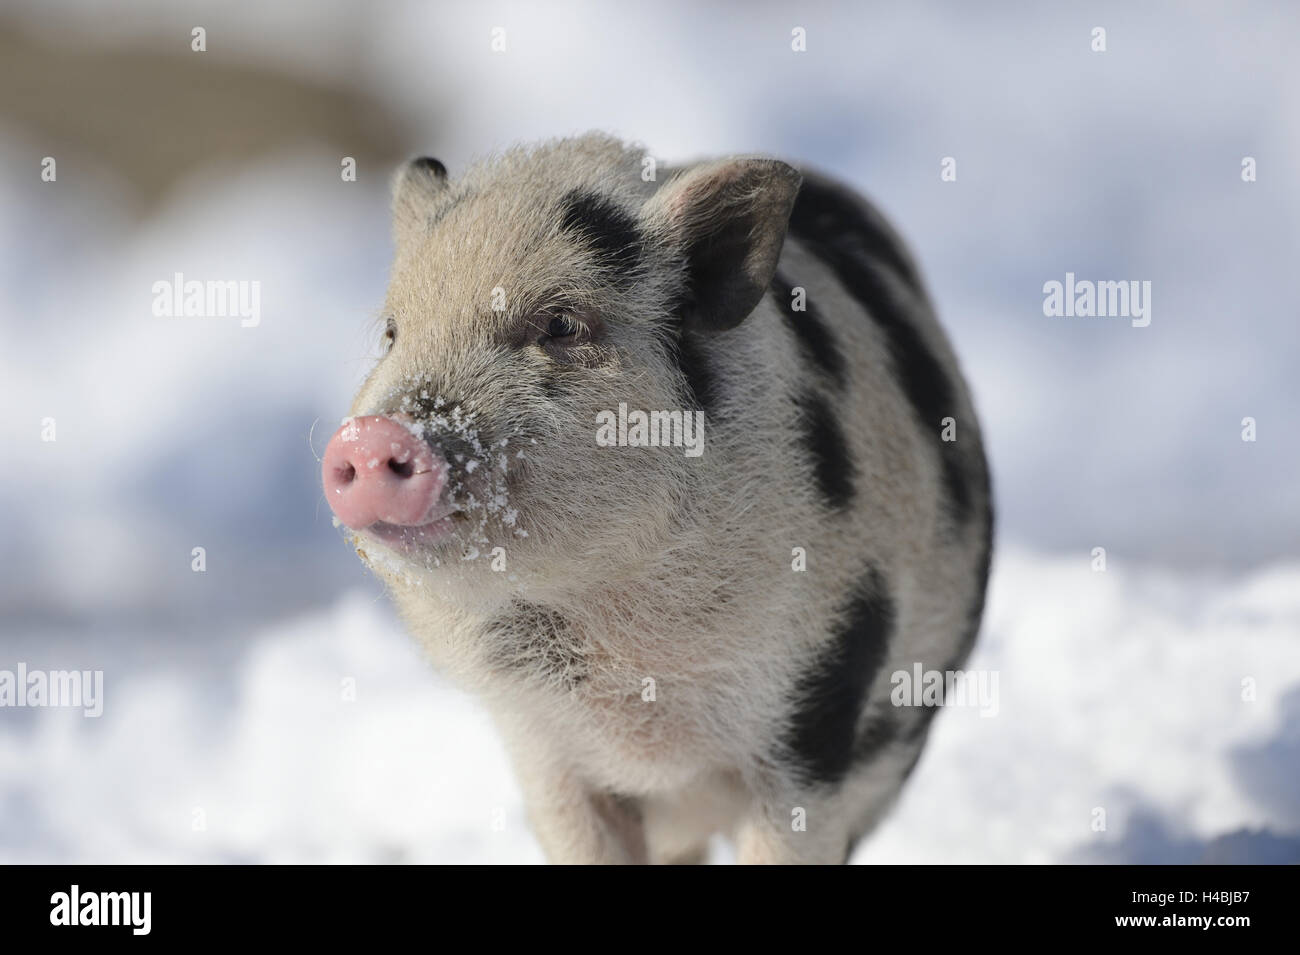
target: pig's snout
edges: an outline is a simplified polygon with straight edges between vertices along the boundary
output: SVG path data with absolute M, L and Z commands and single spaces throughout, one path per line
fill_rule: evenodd
M 448 477 L 448 465 L 428 444 L 391 417 L 371 415 L 348 419 L 332 437 L 323 455 L 322 470 L 324 490 L 331 508 L 340 521 L 352 530 L 362 530 L 378 522 L 405 527 L 419 526 L 441 518 L 448 509 L 442 500 Z

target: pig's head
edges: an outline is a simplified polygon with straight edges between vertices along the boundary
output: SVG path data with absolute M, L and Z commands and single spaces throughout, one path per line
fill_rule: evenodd
M 383 354 L 357 395 L 350 415 L 328 444 L 322 464 L 326 499 L 361 551 L 382 572 L 460 580 L 531 582 L 599 577 L 653 558 L 689 525 L 710 465 L 708 422 L 703 457 L 686 457 L 681 447 L 602 447 L 597 442 L 598 414 L 620 408 L 694 412 L 705 399 L 691 365 L 706 361 L 711 338 L 741 323 L 759 302 L 773 275 L 800 176 L 788 165 L 765 159 L 724 160 L 695 167 L 661 184 L 643 178 L 643 153 L 598 134 L 514 151 L 474 167 L 456 182 L 436 160 L 414 160 L 398 174 L 394 194 L 396 256 L 384 313 Z

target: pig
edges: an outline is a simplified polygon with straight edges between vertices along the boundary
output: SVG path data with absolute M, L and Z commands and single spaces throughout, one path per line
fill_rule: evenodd
M 715 835 L 731 840 L 739 863 L 841 863 L 888 810 L 920 756 L 935 708 L 893 705 L 891 673 L 960 668 L 980 629 L 993 527 L 989 473 L 970 393 L 908 249 L 877 210 L 841 183 L 770 157 L 740 156 L 659 168 L 644 150 L 599 132 L 514 148 L 474 164 L 456 179 L 434 158 L 413 159 L 394 177 L 394 259 L 382 320 L 384 350 L 322 456 L 323 491 L 345 535 L 390 593 L 402 619 L 438 669 L 482 700 L 513 760 L 534 834 L 552 863 L 683 863 L 705 861 Z

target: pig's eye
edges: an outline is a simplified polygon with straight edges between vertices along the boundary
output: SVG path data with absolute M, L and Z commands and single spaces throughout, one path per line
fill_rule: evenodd
M 397 334 L 397 327 L 395 321 L 391 318 L 387 320 L 385 330 L 383 336 L 383 345 L 384 353 L 387 354 L 393 348 Z
M 599 344 L 603 337 L 603 326 L 599 316 L 587 311 L 557 310 L 553 312 L 536 314 L 529 322 L 530 335 L 536 335 L 535 343 L 548 357 L 557 362 L 587 365 L 600 358 Z
M 605 336 L 603 323 L 599 315 L 591 311 L 581 310 L 574 312 L 558 310 L 552 313 L 540 313 L 528 322 L 533 334 L 543 331 L 535 340 L 536 346 L 552 360 L 559 363 L 581 365 L 590 367 L 609 359 L 609 348 L 603 343 Z
M 547 337 L 551 339 L 566 339 L 577 335 L 579 331 L 579 325 L 569 317 L 562 314 L 551 318 L 547 327 Z

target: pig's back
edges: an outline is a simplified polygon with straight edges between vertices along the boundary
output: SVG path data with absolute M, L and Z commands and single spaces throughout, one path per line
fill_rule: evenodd
M 785 564 L 771 577 L 769 613 L 784 621 L 793 649 L 781 745 L 806 781 L 866 789 L 858 801 L 868 806 L 892 793 L 915 760 L 934 709 L 893 707 L 889 676 L 899 670 L 952 670 L 962 667 L 978 629 L 988 571 L 992 525 L 990 484 L 978 421 L 953 349 L 937 319 L 914 260 L 893 228 L 862 197 L 820 175 L 805 172 L 771 293 L 741 328 L 728 332 L 711 352 L 735 401 L 719 410 L 719 428 L 758 434 L 774 420 L 783 421 L 784 447 L 760 440 L 752 465 L 735 469 L 744 474 L 760 467 L 773 474 L 766 507 L 783 514 L 770 528 L 783 538 L 778 553 L 805 552 L 807 571 L 798 574 Z M 865 807 L 863 829 L 878 810 Z

